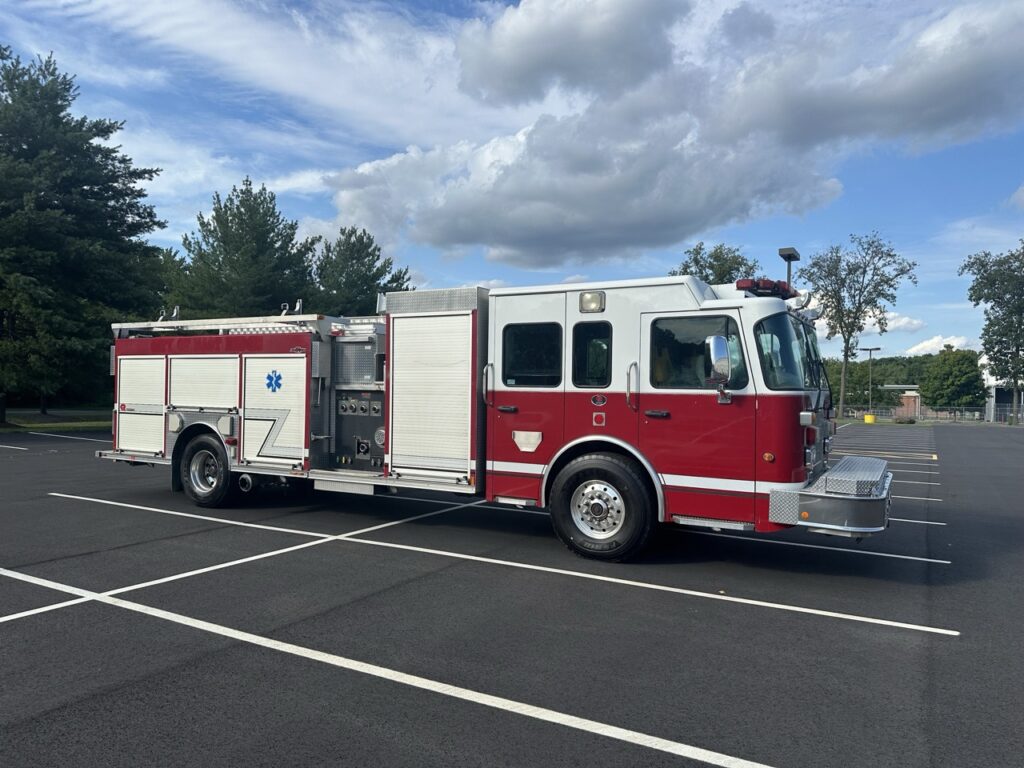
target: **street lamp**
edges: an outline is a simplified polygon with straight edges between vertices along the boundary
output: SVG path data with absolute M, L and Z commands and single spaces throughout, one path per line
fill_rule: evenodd
M 872 410 L 872 353 L 881 349 L 880 347 L 873 347 L 869 348 L 859 348 L 859 351 L 867 351 L 869 354 L 869 404 L 868 413 L 870 414 Z
M 787 285 L 792 286 L 792 263 L 801 259 L 800 255 L 796 249 L 792 247 L 778 248 L 778 254 L 787 264 Z

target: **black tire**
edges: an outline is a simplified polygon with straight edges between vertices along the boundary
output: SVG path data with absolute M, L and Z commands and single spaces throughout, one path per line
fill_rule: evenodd
M 595 453 L 575 458 L 560 471 L 552 486 L 549 507 L 555 533 L 565 545 L 581 556 L 603 560 L 622 561 L 638 553 L 647 542 L 654 524 L 655 506 L 640 468 L 632 461 L 613 454 Z
M 192 439 L 184 450 L 179 468 L 179 474 L 185 494 L 195 504 L 202 507 L 216 507 L 224 505 L 232 498 L 234 485 L 225 451 L 220 441 L 212 434 L 202 434 Z

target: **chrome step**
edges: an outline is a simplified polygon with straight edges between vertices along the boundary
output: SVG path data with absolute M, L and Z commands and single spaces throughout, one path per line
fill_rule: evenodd
M 728 530 L 750 531 L 754 531 L 754 524 L 742 522 L 700 517 L 673 515 L 671 520 L 676 524 Z

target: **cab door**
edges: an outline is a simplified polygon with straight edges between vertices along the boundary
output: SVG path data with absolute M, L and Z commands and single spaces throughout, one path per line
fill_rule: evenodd
M 641 350 L 638 395 L 640 448 L 662 478 L 665 488 L 667 521 L 672 515 L 754 522 L 755 421 L 756 397 L 743 348 L 739 312 L 727 310 L 713 314 L 707 312 L 645 313 L 641 315 Z M 717 384 L 711 383 L 711 366 L 704 339 L 715 335 L 725 336 L 729 343 L 731 371 L 724 398 L 719 395 Z
M 491 327 L 488 377 L 488 495 L 539 501 L 541 480 L 545 466 L 562 445 L 564 428 L 564 400 L 565 292 L 492 296 Z

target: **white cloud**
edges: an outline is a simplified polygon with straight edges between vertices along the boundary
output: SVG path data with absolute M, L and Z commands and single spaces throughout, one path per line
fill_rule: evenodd
M 329 188 L 325 180 L 331 172 L 320 169 L 300 169 L 283 175 L 271 178 L 263 182 L 267 188 L 277 194 L 311 194 L 328 192 Z
M 505 279 L 481 279 L 466 283 L 459 287 L 483 287 L 492 290 L 507 287 L 509 284 Z
M 487 101 L 515 103 L 540 99 L 555 86 L 591 93 L 621 93 L 671 64 L 673 52 L 669 31 L 674 23 L 689 12 L 689 3 L 678 0 L 633 0 L 627 3 L 616 0 L 525 0 L 507 8 L 491 21 L 472 19 L 462 29 L 457 49 L 461 65 L 461 86 L 468 92 Z
M 583 274 L 573 274 L 567 276 L 560 281 L 561 283 L 568 284 L 586 282 L 589 280 L 588 276 Z
M 971 349 L 976 348 L 977 344 L 973 341 L 964 336 L 947 336 L 937 335 L 912 346 L 905 351 L 905 355 L 910 356 L 939 353 L 947 343 L 958 349 Z
M 469 137 L 479 140 L 533 119 L 538 109 L 562 111 L 558 98 L 547 99 L 527 111 L 491 108 L 459 90 L 454 23 L 449 20 L 417 25 L 414 19 L 384 4 L 311 5 L 303 12 L 270 4 L 211 0 L 179 0 L 166 4 L 140 3 L 133 0 L 40 0 L 32 5 L 38 13 L 73 14 L 77 21 L 128 34 L 169 54 L 183 54 L 191 60 L 197 75 L 217 75 L 236 88 L 225 87 L 223 96 L 240 100 L 251 99 L 254 93 L 275 93 L 323 121 L 343 122 L 352 138 L 377 144 L 446 143 Z
M 926 327 L 926 323 L 922 320 L 910 317 L 894 311 L 886 311 L 886 318 L 887 332 L 915 332 Z M 866 325 L 863 335 L 878 335 L 878 325 L 872 318 Z
M 334 193 L 338 224 L 366 226 L 379 242 L 430 245 L 450 254 L 480 249 L 493 260 L 551 269 L 603 259 L 630 259 L 695 237 L 713 228 L 775 213 L 801 214 L 836 199 L 843 189 L 833 172 L 849 154 L 879 141 L 918 148 L 962 141 L 1021 124 L 1024 96 L 1016 73 L 1024 69 L 1023 4 L 964 4 L 943 12 L 927 2 L 875 4 L 797 0 L 761 6 L 718 0 L 692 5 L 686 0 L 524 0 L 516 6 L 467 5 L 479 18 L 467 20 L 377 3 L 312 3 L 299 8 L 270 1 L 188 0 L 154 5 L 133 0 L 39 0 L 31 5 L 37 31 L 57 19 L 133 43 L 182 67 L 170 83 L 153 67 L 154 86 L 217 86 L 217 98 L 259 112 L 265 101 L 301 117 L 281 130 L 281 151 L 308 140 L 308 125 L 325 125 L 348 154 L 308 147 L 297 172 L 264 161 L 240 166 L 228 154 L 188 145 L 180 159 L 164 152 L 154 192 L 183 195 L 190 185 L 205 197 L 249 175 L 269 178 L 294 194 L 317 194 L 325 183 Z M 238 126 L 239 146 L 273 119 L 261 117 Z
M 1024 210 L 1024 183 L 1013 194 L 1010 199 L 1010 203 L 1016 207 Z
M 359 213 L 390 227 L 405 227 L 412 239 L 445 250 L 482 246 L 489 258 L 525 266 L 584 263 L 667 247 L 714 227 L 777 212 L 801 213 L 834 200 L 842 186 L 828 170 L 855 142 L 878 136 L 933 144 L 958 139 L 1021 119 L 1024 92 L 1017 88 L 1012 73 L 1024 65 L 1024 52 L 1012 32 L 1024 15 L 1015 7 L 956 9 L 943 16 L 919 14 L 913 24 L 881 18 L 871 31 L 853 26 L 838 31 L 827 15 L 777 25 L 767 13 L 745 6 L 733 7 L 708 34 L 773 41 L 745 55 L 709 47 L 695 60 L 669 35 L 676 45 L 670 64 L 660 54 L 643 60 L 627 85 L 615 81 L 599 66 L 588 78 L 568 67 L 574 54 L 587 62 L 594 40 L 582 34 L 565 35 L 556 51 L 549 36 L 573 20 L 583 30 L 590 21 L 583 4 L 566 0 L 534 0 L 465 27 L 459 43 L 464 85 L 485 100 L 522 100 L 575 87 L 591 96 L 572 115 L 540 116 L 524 129 L 482 142 L 467 141 L 423 150 L 417 146 L 338 176 L 340 214 Z M 860 53 L 888 22 L 895 42 L 879 51 L 877 64 L 865 69 Z M 629 41 L 645 23 L 639 14 L 618 16 L 616 34 Z M 649 41 L 656 52 L 667 37 L 659 33 Z

